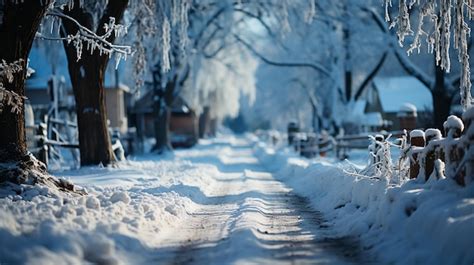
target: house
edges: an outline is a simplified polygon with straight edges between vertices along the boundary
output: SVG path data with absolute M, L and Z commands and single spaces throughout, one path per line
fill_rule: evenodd
M 114 85 L 107 85 L 106 81 L 105 93 L 107 117 L 110 122 L 109 126 L 117 130 L 123 134 L 127 133 L 129 125 L 128 122 L 126 100 L 128 97 L 126 95 L 130 93 L 130 89 L 125 85 L 121 83 Z
M 190 147 L 197 143 L 199 136 L 199 120 L 194 110 L 191 109 L 182 97 L 177 97 L 171 106 L 170 127 L 170 136 L 173 147 Z
M 367 132 L 372 132 L 379 131 L 391 126 L 391 122 L 387 120 L 384 120 L 381 113 L 376 111 L 366 112 L 368 104 L 368 100 L 356 100 L 350 107 L 351 111 L 347 116 L 345 123 L 345 129 L 348 129 L 348 132 L 354 133 Z
M 420 116 L 425 116 L 433 111 L 433 107 L 432 95 L 427 87 L 414 77 L 406 76 L 401 77 L 394 77 L 374 78 L 372 87 L 367 96 L 367 102 L 364 113 L 380 113 L 384 122 L 391 124 L 389 130 L 411 129 L 418 127 L 424 127 L 425 125 L 421 123 Z
M 171 143 L 173 147 L 189 147 L 197 143 L 199 136 L 199 119 L 196 113 L 187 103 L 182 97 L 177 97 L 171 106 L 169 126 Z M 137 129 L 137 135 L 140 139 L 151 138 L 155 136 L 154 127 L 153 100 L 153 89 L 150 88 L 141 98 L 136 101 L 133 110 L 134 122 Z

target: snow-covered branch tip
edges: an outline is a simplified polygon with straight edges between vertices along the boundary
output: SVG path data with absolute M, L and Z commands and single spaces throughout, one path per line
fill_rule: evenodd
M 414 0 L 399 0 L 398 15 L 392 22 L 389 11 L 392 6 L 392 0 L 385 0 L 385 20 L 391 23 L 390 28 L 397 27 L 397 33 L 400 45 L 403 46 L 406 36 L 413 36 L 413 41 L 409 44 L 408 55 L 416 51 L 420 52 L 422 38 L 426 39 L 428 51 L 436 54 L 436 62 L 444 71 L 449 72 L 451 68 L 450 55 L 451 39 L 454 38 L 454 45 L 452 45 L 458 52 L 458 59 L 461 65 L 461 76 L 460 85 L 461 103 L 465 111 L 472 105 L 470 70 L 468 44 L 471 29 L 466 21 L 473 19 L 474 11 L 474 1 L 470 0 L 428 0 L 424 1 Z M 416 29 L 412 31 L 410 14 L 418 13 L 417 24 Z M 416 5 L 420 8 L 419 12 L 411 12 Z M 426 19 L 433 27 L 425 27 Z
M 127 27 L 118 23 L 117 25 L 114 17 L 110 17 L 108 23 L 104 24 L 104 33 L 100 36 L 82 25 L 75 19 L 63 13 L 56 9 L 48 11 L 47 15 L 57 17 L 68 20 L 75 24 L 78 28 L 77 34 L 73 35 L 72 34 L 60 39 L 65 40 L 68 44 L 72 43 L 76 49 L 77 61 L 81 60 L 84 44 L 91 54 L 97 49 L 101 55 L 107 55 L 110 57 L 115 54 L 116 66 L 117 67 L 122 59 L 126 60 L 128 56 L 133 54 L 131 46 L 125 45 L 116 45 L 109 41 L 110 36 L 117 38 L 121 37 L 127 34 Z
M 1 61 L 0 66 L 0 113 L 2 113 L 5 106 L 9 106 L 11 108 L 11 112 L 17 114 L 21 112 L 23 105 L 23 103 L 26 98 L 17 94 L 13 91 L 7 90 L 4 86 L 4 81 L 11 83 L 14 81 L 14 74 L 21 72 L 23 69 L 23 65 L 22 67 L 23 60 L 21 59 L 12 63 L 8 63 L 4 60 Z

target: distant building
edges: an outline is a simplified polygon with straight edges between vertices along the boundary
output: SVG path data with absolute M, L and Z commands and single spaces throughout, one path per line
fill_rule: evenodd
M 422 127 L 423 125 L 419 123 L 419 119 L 412 119 L 420 116 L 427 115 L 432 112 L 433 103 L 431 94 L 428 88 L 415 78 L 410 76 L 404 77 L 374 78 L 372 87 L 368 94 L 364 113 L 380 113 L 383 120 L 387 123 L 391 124 L 390 130 L 411 129 L 411 127 Z
M 126 133 L 128 129 L 128 122 L 126 100 L 127 96 L 126 94 L 130 93 L 130 89 L 126 85 L 119 83 L 118 85 L 110 86 L 105 86 L 105 91 L 106 107 L 107 117 L 110 122 L 110 127 L 116 129 L 122 133 Z
M 351 111 L 348 117 L 347 121 L 345 125 L 349 129 L 351 133 L 368 132 L 372 132 L 379 131 L 383 129 L 386 129 L 391 126 L 391 122 L 383 119 L 381 112 L 367 112 L 368 101 L 364 100 L 359 100 L 354 102 L 351 108 Z
M 186 102 L 182 97 L 177 97 L 171 106 L 170 121 L 169 125 L 170 127 L 170 139 L 173 147 L 188 147 L 194 145 L 197 141 L 199 137 L 199 119 L 194 111 Z M 153 97 L 153 90 L 149 89 L 140 99 L 136 101 L 133 111 L 134 120 L 137 131 L 138 137 L 142 139 L 155 136 L 154 128 Z

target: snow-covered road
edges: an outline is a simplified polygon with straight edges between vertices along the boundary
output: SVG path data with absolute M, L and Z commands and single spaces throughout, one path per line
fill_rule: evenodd
M 43 187 L 34 187 L 19 194 L 6 190 L 0 190 L 0 264 L 216 264 L 341 264 L 366 262 L 358 250 L 358 244 L 349 239 L 326 239 L 333 235 L 322 215 L 311 208 L 308 200 L 293 193 L 290 188 L 278 180 L 268 169 L 275 166 L 276 161 L 258 161 L 256 154 L 255 141 L 245 138 L 228 136 L 210 140 L 203 140 L 195 148 L 183 150 L 164 156 L 149 155 L 135 158 L 111 168 L 95 167 L 54 173 L 88 189 L 88 196 L 71 196 L 67 194 L 45 195 L 48 190 Z
M 218 167 L 219 174 L 208 178 L 214 178 L 213 184 L 207 187 L 202 187 L 190 197 L 198 205 L 187 218 L 180 220 L 181 224 L 161 235 L 161 243 L 152 262 L 175 264 L 333 264 L 342 264 L 360 262 L 356 244 L 347 239 L 324 240 L 322 235 L 327 232 L 324 226 L 321 214 L 311 209 L 307 200 L 292 193 L 290 189 L 276 179 L 255 156 L 251 143 L 242 137 L 227 143 L 223 142 L 218 149 L 215 145 L 201 145 L 195 150 L 177 151 L 176 156 L 182 159 L 191 161 L 193 164 L 210 163 Z M 181 189 L 186 192 L 191 188 L 181 185 L 171 188 L 179 193 Z M 224 156 L 221 150 L 225 150 Z

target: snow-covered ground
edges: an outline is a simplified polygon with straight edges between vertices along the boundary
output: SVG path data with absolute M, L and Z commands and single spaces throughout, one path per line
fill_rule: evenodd
M 377 179 L 350 174 L 357 165 L 347 162 L 339 162 L 329 159 L 321 158 L 309 161 L 298 157 L 286 148 L 274 148 L 259 142 L 256 152 L 261 161 L 273 166 L 276 178 L 286 183 L 299 195 L 309 198 L 313 207 L 324 214 L 327 222 L 337 236 L 353 236 L 359 238 L 363 248 L 375 255 L 378 262 L 390 264 L 474 264 L 474 185 L 460 187 L 454 181 L 447 179 L 420 184 L 415 180 L 409 181 L 400 186 L 390 185 Z M 357 164 L 363 163 L 364 158 L 357 152 L 355 156 Z
M 0 201 L 0 264 L 81 264 L 86 263 L 109 264 L 266 264 L 270 263 L 285 264 L 291 263 L 312 264 L 316 262 L 336 264 L 357 263 L 370 260 L 359 251 L 358 243 L 349 238 L 326 239 L 333 234 L 324 223 L 324 216 L 311 208 L 308 200 L 292 192 L 290 188 L 278 180 L 268 171 L 273 162 L 263 163 L 255 156 L 255 143 L 247 138 L 227 137 L 203 141 L 196 147 L 190 150 L 177 150 L 174 155 L 137 157 L 114 168 L 89 167 L 75 171 L 57 172 L 56 174 L 84 187 L 88 191 L 88 196 L 78 197 L 69 195 L 43 196 L 44 190 L 34 189 L 20 195 L 8 195 L 8 191 L 2 191 Z
M 396 264 L 474 264 L 474 184 L 464 189 L 447 180 L 424 184 L 409 182 L 401 186 L 387 186 L 385 182 L 349 174 L 348 169 L 358 165 L 338 162 L 327 158 L 310 160 L 304 159 L 285 148 L 275 149 L 250 136 L 246 137 L 223 136 L 216 139 L 201 141 L 197 147 L 187 150 L 177 150 L 173 155 L 136 157 L 113 168 L 94 167 L 55 173 L 85 188 L 89 194 L 83 197 L 67 195 L 43 196 L 44 189 L 32 189 L 21 195 L 8 195 L 8 190 L 0 190 L 0 264 L 205 264 L 312 264 L 316 263 L 331 264 L 361 263 Z M 363 151 L 352 155 L 357 164 L 364 163 Z

